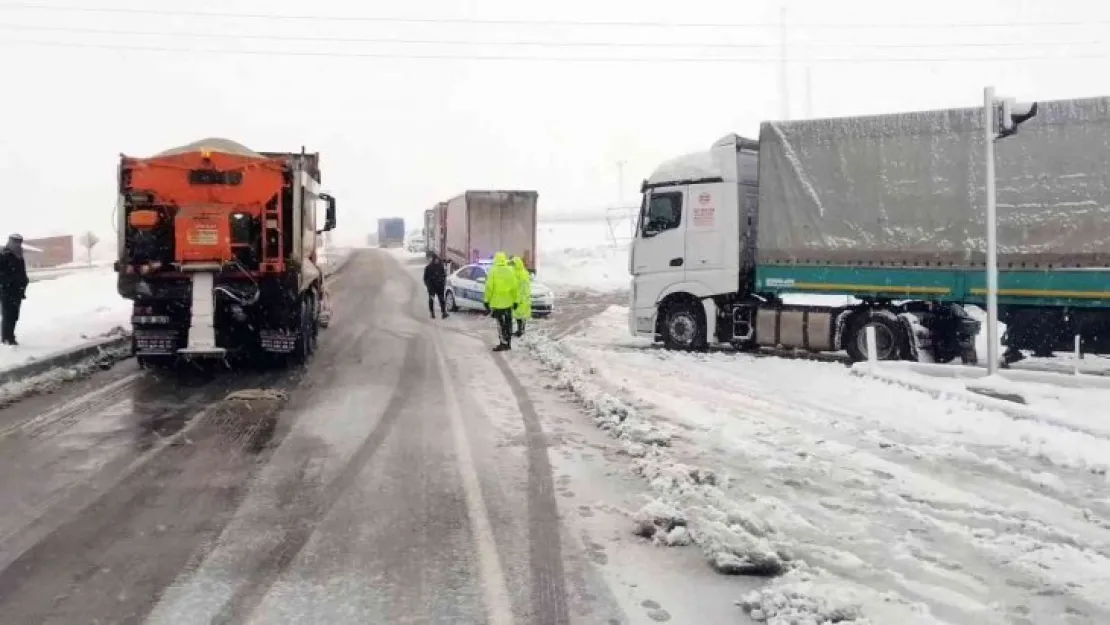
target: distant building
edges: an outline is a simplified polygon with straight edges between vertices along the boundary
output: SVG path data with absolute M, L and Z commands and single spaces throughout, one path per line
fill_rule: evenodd
M 27 248 L 25 252 L 26 265 L 29 269 L 40 268 L 49 268 L 74 262 L 74 239 L 72 235 L 58 236 L 24 240 L 24 244 Z

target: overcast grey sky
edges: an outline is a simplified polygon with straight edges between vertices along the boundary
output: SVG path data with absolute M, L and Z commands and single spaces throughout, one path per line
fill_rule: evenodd
M 0 121 L 0 178 L 7 200 L 0 228 L 37 236 L 92 230 L 109 237 L 118 153 L 142 156 L 206 136 L 226 136 L 259 150 L 321 151 L 324 185 L 340 199 L 340 240 L 361 240 L 379 217 L 398 214 L 416 222 L 424 209 L 467 188 L 527 188 L 539 190 L 541 213 L 600 209 L 618 200 L 618 161 L 625 161 L 623 199 L 634 202 L 639 182 L 660 159 L 707 146 L 726 132 L 755 133 L 759 120 L 782 117 L 780 10 L 786 7 L 790 115 L 830 116 L 977 105 L 985 83 L 1021 98 L 1049 99 L 1110 94 L 1106 66 L 1110 3 L 1070 1 L 937 0 L 922 2 L 791 0 L 567 0 L 543 3 L 502 0 L 429 0 L 405 3 L 269 0 L 178 1 L 91 0 L 0 1 Z M 253 14 L 250 18 L 189 15 L 198 12 Z

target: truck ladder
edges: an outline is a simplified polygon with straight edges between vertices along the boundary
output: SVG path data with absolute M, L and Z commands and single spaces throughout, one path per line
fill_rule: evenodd
M 262 215 L 263 234 L 262 257 L 261 262 L 263 271 L 279 271 L 283 270 L 284 249 L 281 199 L 285 194 L 281 194 L 265 205 Z

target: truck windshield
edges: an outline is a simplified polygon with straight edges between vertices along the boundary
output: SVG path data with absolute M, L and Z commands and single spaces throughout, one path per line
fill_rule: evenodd
M 681 225 L 682 201 L 682 192 L 665 192 L 663 193 L 653 193 L 649 196 L 645 195 L 645 203 L 646 209 L 642 207 L 640 232 L 642 237 L 649 237 L 654 236 L 666 230 L 677 228 Z

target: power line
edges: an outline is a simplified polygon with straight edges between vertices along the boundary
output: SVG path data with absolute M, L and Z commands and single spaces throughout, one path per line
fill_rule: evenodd
M 344 43 L 474 46 L 541 47 L 568 48 L 582 47 L 643 48 L 776 49 L 777 44 L 738 43 L 734 42 L 637 42 L 615 41 L 560 41 L 427 39 L 327 36 L 237 34 L 190 31 L 165 32 L 77 27 L 29 25 L 17 24 L 0 24 L 0 30 L 19 32 L 40 32 L 129 36 L 174 37 L 190 37 L 210 39 Z M 808 42 L 807 47 L 899 49 L 947 49 L 963 47 L 981 48 L 1042 47 L 1100 45 L 1101 41 L 1069 41 L 1011 42 L 906 43 L 820 43 Z
M 783 59 L 776 57 L 732 57 L 616 56 L 606 57 L 588 56 L 487 55 L 440 53 L 419 54 L 415 53 L 338 51 L 316 50 L 310 51 L 175 47 L 9 39 L 0 39 L 0 45 L 25 45 L 39 47 L 203 54 L 285 57 L 323 57 L 361 59 L 510 61 L 564 62 L 579 63 L 726 63 L 743 64 L 780 63 Z M 1107 59 L 1107 54 L 1078 54 L 1047 56 L 932 57 L 821 57 L 785 59 L 790 62 L 823 63 L 873 63 L 1028 62 L 1099 59 Z
M 262 20 L 284 20 L 330 22 L 367 22 L 419 24 L 445 24 L 573 27 L 684 28 L 720 29 L 778 28 L 778 23 L 698 23 L 694 22 L 630 21 L 525 20 L 469 18 L 425 18 L 372 16 L 304 15 L 156 9 L 132 7 L 97 7 L 46 5 L 22 2 L 0 2 L 0 10 L 34 10 L 52 12 L 66 12 L 120 14 Z M 792 27 L 811 29 L 933 29 L 978 28 L 1066 27 L 1107 25 L 1110 21 L 1057 21 L 1002 23 L 946 23 L 918 24 L 892 23 L 792 24 Z

